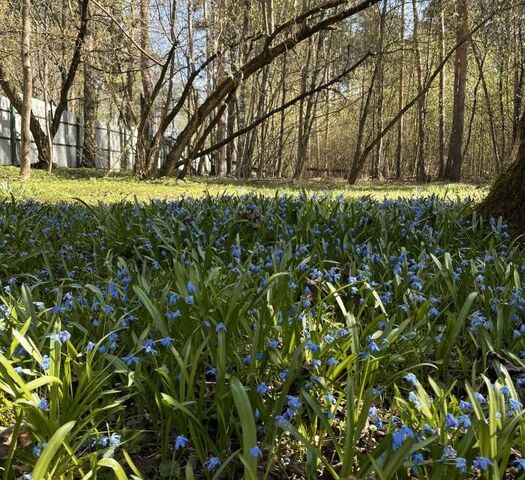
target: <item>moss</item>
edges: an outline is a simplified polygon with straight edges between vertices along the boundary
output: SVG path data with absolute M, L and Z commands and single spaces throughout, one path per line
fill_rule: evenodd
M 183 195 L 198 197 L 208 193 L 214 195 L 225 193 L 235 195 L 254 193 L 273 196 L 277 193 L 296 194 L 303 189 L 313 192 L 329 191 L 335 195 L 340 194 L 350 198 L 365 196 L 370 196 L 377 199 L 437 195 L 453 198 L 470 196 L 478 199 L 484 194 L 484 190 L 468 184 L 456 184 L 450 185 L 443 183 L 432 184 L 396 183 L 362 183 L 351 187 L 343 180 L 310 180 L 298 183 L 281 180 L 251 180 L 242 182 L 234 179 L 195 178 L 182 181 L 167 179 L 151 181 L 139 181 L 129 174 L 117 173 L 107 176 L 105 171 L 90 169 L 57 169 L 52 174 L 39 170 L 33 170 L 31 180 L 22 184 L 18 179 L 18 169 L 14 167 L 0 167 L 0 198 L 8 198 L 12 195 L 18 199 L 32 199 L 50 202 L 65 201 L 72 202 L 76 197 L 89 204 L 96 204 L 100 201 L 104 202 L 133 201 L 135 197 L 140 201 L 148 201 L 152 199 L 175 199 Z
M 516 233 L 525 233 L 525 159 L 520 162 L 517 162 L 506 172 L 500 175 L 495 182 L 486 198 L 482 201 L 478 207 L 478 212 L 484 215 L 489 216 L 502 217 Z

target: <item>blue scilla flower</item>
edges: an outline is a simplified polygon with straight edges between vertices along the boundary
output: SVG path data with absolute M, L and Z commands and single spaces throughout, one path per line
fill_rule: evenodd
M 411 439 L 415 438 L 415 434 L 408 426 L 402 425 L 398 430 L 393 433 L 392 438 L 392 448 L 394 451 L 400 448 L 404 443 L 407 439 Z
M 192 294 L 197 292 L 197 288 L 190 280 L 187 284 L 187 289 L 188 293 Z
M 250 457 L 259 458 L 263 456 L 262 450 L 261 450 L 259 446 L 256 445 L 256 446 L 250 448 L 249 453 Z
M 278 415 L 274 417 L 275 424 L 280 428 L 285 428 L 289 423 L 289 421 L 285 416 L 281 415 Z
M 121 442 L 121 435 L 115 432 L 114 432 L 110 435 L 109 440 L 109 444 L 110 448 L 117 448 L 120 446 Z
M 492 466 L 492 461 L 488 458 L 480 456 L 474 459 L 473 464 L 474 469 L 478 469 L 482 471 L 485 471 Z
M 510 410 L 514 412 L 518 412 L 522 410 L 523 408 L 523 404 L 520 402 L 512 398 L 509 399 L 509 404 Z
M 49 409 L 49 407 L 48 400 L 44 398 L 39 400 L 37 405 L 39 409 L 43 411 L 48 411 Z
M 36 444 L 35 444 L 32 449 L 33 454 L 37 457 L 40 457 L 41 454 L 43 449 L 47 446 L 47 443 L 45 442 L 40 442 Z
M 175 439 L 174 446 L 176 450 L 182 449 L 186 447 L 189 443 L 189 441 L 187 437 L 183 435 L 177 435 Z
M 415 408 L 419 410 L 422 406 L 418 396 L 415 392 L 411 391 L 408 396 L 408 400 L 413 404 Z
M 172 343 L 173 339 L 168 336 L 163 338 L 159 341 L 162 346 L 166 348 L 168 348 L 172 346 Z
M 167 295 L 166 300 L 169 305 L 174 305 L 178 302 L 180 297 L 179 296 L 178 294 L 173 292 L 169 292 Z
M 483 395 L 478 392 L 476 392 L 475 391 L 474 396 L 479 404 L 483 404 L 487 402 L 487 401 Z
M 46 354 L 42 356 L 42 360 L 40 364 L 40 368 L 45 371 L 50 369 L 50 359 L 49 355 L 46 355 Z
M 525 459 L 518 459 L 513 462 L 513 465 L 518 468 L 519 471 L 525 471 Z
M 469 417 L 466 415 L 462 415 L 457 418 L 457 422 L 459 426 L 465 429 L 469 429 L 471 425 L 471 421 Z
M 473 408 L 473 407 L 472 403 L 469 402 L 464 400 L 460 400 L 459 405 L 460 409 L 465 412 L 468 412 L 472 410 Z
M 181 314 L 180 310 L 176 310 L 174 311 L 170 311 L 166 312 L 166 318 L 171 321 L 172 321 L 180 317 L 181 315 Z
M 467 469 L 467 463 L 465 458 L 461 457 L 457 457 L 454 459 L 454 463 L 457 470 L 462 474 L 466 473 Z
M 458 428 L 458 420 L 450 413 L 448 413 L 445 418 L 444 424 L 444 428 L 447 430 L 454 430 Z
M 143 342 L 142 347 L 146 354 L 155 354 L 158 352 L 154 349 L 155 343 L 156 342 L 152 339 L 148 339 Z
M 412 462 L 416 465 L 421 465 L 424 463 L 425 459 L 423 453 L 419 452 L 417 452 L 412 455 Z
M 124 357 L 123 358 L 124 363 L 125 362 L 127 366 L 137 365 L 139 362 L 139 357 L 135 355 L 131 354 L 128 355 Z
M 418 386 L 418 381 L 416 376 L 412 373 L 409 373 L 403 377 L 404 380 L 409 383 L 416 387 Z
M 204 463 L 205 468 L 210 472 L 216 470 L 221 465 L 221 461 L 218 457 L 212 456 Z
M 335 366 L 339 364 L 340 362 L 336 359 L 334 357 L 330 357 L 326 362 L 328 366 Z
M 216 331 L 216 333 L 225 332 L 227 332 L 227 329 L 224 323 L 223 322 L 219 322 L 221 323 L 218 323 L 215 329 Z
M 290 395 L 288 395 L 286 396 L 287 400 L 287 404 L 290 409 L 295 410 L 299 409 L 302 405 L 302 403 L 298 397 Z
M 257 393 L 261 395 L 264 395 L 269 392 L 270 388 L 269 387 L 266 383 L 262 382 L 264 383 L 259 384 L 256 388 Z
M 310 341 L 308 341 L 305 346 L 305 349 L 310 351 L 313 352 L 317 352 L 320 350 L 320 346 Z

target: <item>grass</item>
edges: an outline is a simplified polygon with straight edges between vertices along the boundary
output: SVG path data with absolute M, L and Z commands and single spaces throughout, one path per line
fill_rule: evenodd
M 0 418 L 14 430 L 9 444 L 0 449 L 2 479 L 26 478 L 52 480 L 127 478 L 170 479 L 403 479 L 522 478 L 525 470 L 525 411 L 522 404 L 525 384 L 525 252 L 501 220 L 480 218 L 467 196 L 481 191 L 469 186 L 433 187 L 431 197 L 412 186 L 363 186 L 354 192 L 333 184 L 332 195 L 311 195 L 286 184 L 282 196 L 269 186 L 184 182 L 136 183 L 128 177 L 91 180 L 68 178 L 81 173 L 60 171 L 51 178 L 38 171 L 29 185 L 10 184 L 14 193 L 50 202 L 0 200 L 0 392 Z M 112 201 L 137 187 L 141 201 L 190 184 L 196 194 L 173 201 L 95 203 L 106 188 Z M 369 194 L 367 198 L 352 198 L 357 192 Z M 306 184 L 312 192 L 323 184 Z M 70 200 L 80 196 L 87 204 Z
M 32 199 L 49 202 L 68 201 L 78 198 L 87 203 L 94 204 L 100 202 L 118 202 L 126 199 L 132 201 L 135 197 L 140 201 L 147 201 L 153 199 L 176 199 L 183 195 L 201 197 L 208 193 L 213 195 L 225 193 L 236 195 L 255 193 L 266 195 L 273 195 L 277 192 L 293 194 L 303 189 L 314 192 L 330 191 L 336 194 L 343 194 L 350 199 L 366 195 L 376 199 L 436 195 L 455 198 L 455 196 L 480 198 L 487 190 L 474 185 L 466 184 L 426 184 L 420 185 L 399 183 L 365 184 L 349 187 L 341 180 L 318 180 L 295 183 L 275 180 L 261 181 L 255 180 L 244 182 L 226 179 L 219 180 L 198 178 L 180 181 L 166 179 L 154 181 L 138 181 L 130 175 L 122 173 L 114 173 L 110 176 L 106 176 L 104 171 L 88 169 L 59 169 L 50 174 L 39 170 L 34 170 L 30 181 L 22 185 L 18 179 L 18 170 L 14 167 L 0 167 L 0 198 L 12 194 L 21 199 Z

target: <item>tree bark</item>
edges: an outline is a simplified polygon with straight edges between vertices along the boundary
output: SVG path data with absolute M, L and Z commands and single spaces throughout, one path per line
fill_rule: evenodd
M 85 45 L 83 71 L 84 78 L 83 87 L 83 98 L 84 136 L 84 140 L 80 167 L 92 168 L 96 166 L 96 157 L 97 153 L 95 125 L 97 113 L 96 84 L 94 80 L 95 73 L 91 67 L 93 43 L 93 34 L 92 30 L 93 26 L 89 25 L 85 40 Z
M 465 97 L 467 66 L 468 43 L 464 42 L 456 51 L 455 66 L 454 91 L 454 100 L 453 117 L 450 138 L 448 157 L 444 177 L 449 180 L 456 182 L 460 180 L 461 176 L 461 169 L 463 161 L 463 138 L 465 106 Z M 457 39 L 461 38 L 468 32 L 468 0 L 457 0 L 457 18 L 456 35 Z
M 419 181 L 426 181 L 425 162 L 425 142 L 426 138 L 425 131 L 425 123 L 426 115 L 425 108 L 426 95 L 421 95 L 417 103 L 417 120 L 418 134 L 416 162 L 416 179 Z M 418 94 L 423 93 L 423 78 L 419 40 L 419 14 L 417 8 L 417 4 L 416 0 L 412 0 L 413 20 L 413 35 L 414 57 L 416 66 Z
M 21 44 L 21 48 L 23 68 L 23 101 L 21 116 L 21 145 L 20 176 L 21 180 L 28 180 L 30 177 L 31 161 L 31 137 L 30 124 L 32 104 L 32 98 L 33 84 L 31 60 L 31 0 L 24 0 L 22 6 L 22 18 L 23 26 Z
M 518 232 L 525 232 L 525 119 L 525 112 L 524 110 L 516 127 L 516 141 L 514 142 L 511 165 L 508 170 L 498 177 L 485 200 L 479 205 L 478 210 L 480 213 L 497 217 L 501 216 Z
M 444 177 L 445 167 L 445 146 L 446 142 L 445 133 L 445 121 L 446 117 L 445 108 L 445 70 L 444 68 L 440 71 L 439 80 L 439 93 L 438 106 L 439 110 L 438 145 L 439 164 L 438 173 L 438 178 L 441 179 Z M 439 63 L 443 61 L 445 54 L 445 23 L 444 0 L 440 0 L 439 4 L 440 12 L 439 39 Z

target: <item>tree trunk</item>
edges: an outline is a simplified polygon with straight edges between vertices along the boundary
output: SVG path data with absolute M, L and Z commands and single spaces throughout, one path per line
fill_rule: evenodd
M 21 147 L 20 174 L 21 180 L 27 180 L 30 178 L 31 160 L 31 137 L 30 124 L 32 104 L 32 96 L 33 84 L 31 62 L 31 0 L 24 0 L 22 6 L 22 15 L 23 27 L 21 43 L 21 48 L 23 68 L 23 103 L 21 115 Z
M 514 228 L 519 232 L 525 232 L 525 118 L 525 112 L 524 110 L 516 127 L 516 139 L 513 149 L 511 165 L 505 173 L 501 174 L 494 184 L 485 200 L 479 205 L 478 210 L 482 214 L 502 217 Z
M 417 103 L 417 116 L 418 138 L 417 145 L 416 168 L 416 177 L 418 181 L 426 181 L 425 162 L 425 120 L 426 116 L 425 107 L 425 96 L 422 94 Z M 419 13 L 418 13 L 416 0 L 413 0 L 413 40 L 417 77 L 418 94 L 423 93 L 423 77 L 421 61 L 421 57 L 419 43 Z
M 93 40 L 92 24 L 89 24 L 85 40 L 85 47 L 83 71 L 84 76 L 83 89 L 83 94 L 84 100 L 83 105 L 84 127 L 84 141 L 80 167 L 94 168 L 96 165 L 96 157 L 97 153 L 95 125 L 97 113 L 96 86 L 95 77 L 95 73 L 91 67 Z
M 441 179 L 444 177 L 445 167 L 445 145 L 446 141 L 445 136 L 445 120 L 446 116 L 445 111 L 445 70 L 444 68 L 440 71 L 439 80 L 439 98 L 438 102 L 439 112 L 438 143 L 439 147 L 439 161 L 438 178 Z M 439 62 L 442 63 L 445 55 L 445 23 L 444 0 L 440 0 L 440 15 L 439 38 Z
M 457 182 L 461 177 L 461 168 L 463 160 L 463 138 L 465 106 L 465 96 L 467 65 L 468 43 L 464 42 L 456 51 L 455 66 L 454 93 L 454 102 L 452 126 L 451 130 L 448 157 L 444 177 L 449 180 Z M 457 0 L 457 19 L 456 36 L 458 40 L 464 36 L 468 31 L 468 0 Z
M 401 13 L 400 18 L 401 22 L 400 35 L 401 47 L 399 67 L 399 80 L 398 103 L 398 110 L 402 110 L 404 103 L 404 67 L 405 23 L 405 1 L 401 0 Z M 397 180 L 401 179 L 401 169 L 403 157 L 403 147 L 402 147 L 404 127 L 404 120 L 402 116 L 399 121 L 397 131 L 396 163 L 396 171 L 395 176 Z

